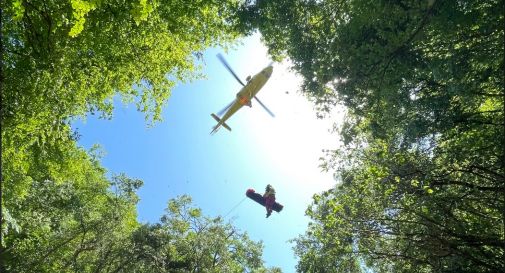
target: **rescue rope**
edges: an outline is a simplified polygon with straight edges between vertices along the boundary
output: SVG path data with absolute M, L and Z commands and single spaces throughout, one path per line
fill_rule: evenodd
M 232 208 L 227 214 L 222 217 L 225 218 L 234 210 L 243 202 L 248 198 L 246 197 L 244 197 L 241 201 Z

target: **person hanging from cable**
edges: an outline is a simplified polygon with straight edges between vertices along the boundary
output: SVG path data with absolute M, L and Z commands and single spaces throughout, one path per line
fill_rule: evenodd
M 267 218 L 271 215 L 273 206 L 275 203 L 275 191 L 273 187 L 269 184 L 266 187 L 264 195 L 263 193 L 263 197 L 265 200 L 265 207 L 267 212 L 266 217 Z
M 246 196 L 261 205 L 265 207 L 267 211 L 267 218 L 271 215 L 272 211 L 280 212 L 282 211 L 284 206 L 283 205 L 276 202 L 275 191 L 271 185 L 267 185 L 264 195 L 255 192 L 254 189 L 249 188 L 246 192 Z

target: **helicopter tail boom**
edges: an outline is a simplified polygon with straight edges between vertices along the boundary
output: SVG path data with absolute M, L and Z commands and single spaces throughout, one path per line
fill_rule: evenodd
M 211 134 L 217 132 L 217 129 L 218 131 L 220 125 L 221 125 L 228 130 L 231 131 L 231 128 L 225 123 L 220 121 L 222 120 L 217 116 L 218 115 L 212 114 L 211 115 L 218 123 L 214 128 L 211 133 Z

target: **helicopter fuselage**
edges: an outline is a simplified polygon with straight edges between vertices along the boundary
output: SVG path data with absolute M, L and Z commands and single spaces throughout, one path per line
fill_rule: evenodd
M 251 101 L 253 97 L 257 94 L 266 83 L 270 77 L 273 71 L 273 66 L 268 66 L 258 73 L 251 78 L 246 84 L 236 95 L 236 99 L 226 112 L 221 119 L 218 120 L 218 124 L 213 129 L 212 133 L 216 132 L 227 120 L 243 106 L 246 105 L 250 107 L 252 106 Z M 224 126 L 228 129 L 230 127 Z

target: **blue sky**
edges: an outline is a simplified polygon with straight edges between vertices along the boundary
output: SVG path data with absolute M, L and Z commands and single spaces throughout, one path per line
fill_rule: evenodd
M 323 149 L 338 147 L 338 135 L 328 133 L 334 122 L 339 122 L 342 112 L 335 112 L 331 120 L 318 120 L 309 102 L 297 92 L 300 80 L 294 73 L 287 70 L 288 64 L 274 63 L 273 75 L 257 96 L 277 115 L 273 119 L 253 100 L 253 108 L 243 107 L 226 123 L 233 129 L 232 133 L 222 129 L 212 136 L 208 134 L 216 123 L 209 114 L 216 113 L 234 99 L 241 87 L 218 60 L 215 55 L 221 52 L 243 81 L 249 75 L 254 75 L 270 63 L 265 47 L 261 43 L 258 34 L 244 39 L 242 45 L 225 53 L 218 49 L 210 49 L 204 53 L 205 65 L 203 71 L 207 79 L 177 85 L 163 112 L 163 121 L 150 128 L 146 124 L 143 113 L 137 112 L 134 105 L 116 104 L 113 120 L 101 120 L 91 116 L 73 123 L 81 135 L 79 142 L 86 149 L 98 143 L 106 153 L 101 163 L 112 173 L 125 172 L 128 176 L 144 180 L 144 185 L 139 192 L 138 219 L 142 222 L 157 222 L 169 199 L 184 194 L 190 195 L 195 205 L 202 208 L 204 215 L 215 216 L 228 214 L 226 218 L 242 231 L 246 231 L 252 240 L 263 241 L 264 247 L 263 257 L 267 266 L 278 266 L 285 272 L 294 272 L 296 263 L 289 240 L 304 232 L 309 220 L 304 213 L 314 194 L 330 188 L 335 184 L 331 173 L 322 173 L 318 166 Z M 284 205 L 284 210 L 265 219 L 265 209 L 248 199 L 230 212 L 245 196 L 245 191 L 250 187 L 261 193 L 269 182 L 277 190 L 277 200 Z

